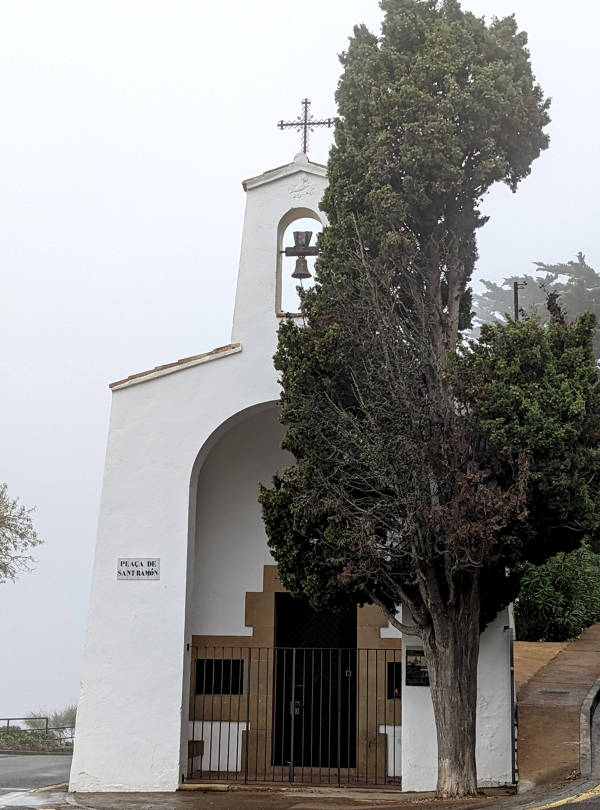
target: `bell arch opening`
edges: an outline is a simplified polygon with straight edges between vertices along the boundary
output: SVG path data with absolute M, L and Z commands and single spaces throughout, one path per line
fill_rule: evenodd
M 319 233 L 323 230 L 325 222 L 318 213 L 308 208 L 295 208 L 289 210 L 282 218 L 278 226 L 277 241 L 276 313 L 280 315 L 289 313 L 297 315 L 299 311 L 298 286 L 306 288 L 314 285 L 314 271 L 316 256 L 311 254 L 316 246 Z M 285 256 L 285 248 L 292 248 L 301 253 L 302 237 L 296 239 L 294 232 L 305 233 L 310 231 L 311 235 L 305 246 L 310 249 L 305 257 L 295 255 Z M 292 276 L 295 272 L 297 277 Z

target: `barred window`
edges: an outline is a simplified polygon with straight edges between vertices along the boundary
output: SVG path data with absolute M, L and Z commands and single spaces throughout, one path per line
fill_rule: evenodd
M 196 659 L 196 694 L 223 694 L 228 695 L 243 694 L 243 660 L 221 659 Z

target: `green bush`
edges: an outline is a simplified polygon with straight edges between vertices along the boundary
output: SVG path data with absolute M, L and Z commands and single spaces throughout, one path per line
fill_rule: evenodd
M 565 641 L 576 637 L 585 629 L 600 620 L 600 555 L 593 553 L 587 546 L 568 553 L 559 553 L 541 566 L 526 564 L 520 592 L 515 604 L 515 614 L 517 639 L 527 641 Z
M 64 740 L 52 731 L 45 732 L 45 729 L 23 729 L 18 726 L 10 726 L 7 730 L 5 726 L 0 728 L 0 751 L 14 750 L 23 751 L 59 751 L 70 750 L 72 746 L 71 740 Z

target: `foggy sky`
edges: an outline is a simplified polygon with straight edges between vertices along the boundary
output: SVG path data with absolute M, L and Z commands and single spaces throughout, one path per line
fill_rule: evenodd
M 381 14 L 374 0 L 232 0 L 221 2 L 174 0 L 4 0 L 0 4 L 0 373 L 0 478 L 26 506 L 36 505 L 35 524 L 44 541 L 35 571 L 0 587 L 0 716 L 15 716 L 40 708 L 58 708 L 77 699 L 110 400 L 109 381 L 229 342 L 244 202 L 241 180 L 290 161 L 299 148 L 298 135 L 276 129 L 276 121 L 299 116 L 301 98 L 309 96 L 316 117 L 335 115 L 333 96 L 339 74 L 337 54 L 344 49 L 353 24 L 363 21 L 377 31 Z M 485 207 L 492 219 L 479 234 L 478 276 L 493 279 L 531 270 L 533 261 L 568 261 L 581 249 L 592 266 L 600 268 L 596 220 L 598 213 L 598 131 L 596 35 L 600 13 L 590 0 L 491 0 L 463 0 L 463 6 L 479 14 L 503 16 L 516 10 L 520 26 L 529 32 L 534 72 L 552 103 L 551 143 L 515 196 L 502 187 L 489 195 Z M 330 131 L 313 136 L 310 158 L 326 163 Z

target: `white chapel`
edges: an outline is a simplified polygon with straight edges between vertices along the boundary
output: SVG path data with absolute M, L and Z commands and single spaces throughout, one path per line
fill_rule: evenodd
M 318 206 L 327 184 L 327 167 L 311 162 L 303 151 L 290 163 L 244 181 L 246 208 L 230 344 L 113 382 L 112 403 L 70 786 L 71 791 L 175 791 L 184 782 L 206 781 L 397 785 L 404 790 L 433 790 L 436 782 L 436 736 L 427 674 L 418 638 L 402 638 L 373 605 L 357 608 L 349 615 L 317 614 L 283 590 L 267 546 L 256 487 L 294 460 L 279 448 L 284 431 L 278 420 L 279 389 L 272 359 L 283 312 L 289 251 L 305 269 L 305 256 L 315 255 L 302 231 L 288 244 L 290 229 L 298 221 L 314 220 L 314 231 L 327 224 Z M 481 786 L 512 784 L 515 775 L 510 616 L 504 610 L 482 635 L 479 668 L 477 763 Z

